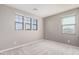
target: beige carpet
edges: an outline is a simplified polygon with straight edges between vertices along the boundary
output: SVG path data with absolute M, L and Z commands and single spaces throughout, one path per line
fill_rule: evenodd
M 38 41 L 34 43 L 32 43 L 23 47 L 22 47 L 8 51 L 1 53 L 3 55 L 75 55 L 79 54 L 79 47 L 72 46 L 61 43 L 56 42 L 47 40 L 40 40 L 42 41 Z

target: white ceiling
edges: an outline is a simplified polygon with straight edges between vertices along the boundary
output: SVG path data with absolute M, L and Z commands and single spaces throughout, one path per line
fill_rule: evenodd
M 62 12 L 75 8 L 79 7 L 79 5 L 77 4 L 8 4 L 7 6 L 13 7 L 20 10 L 26 11 L 30 13 L 34 14 L 41 17 L 45 17 L 56 14 Z M 35 8 L 39 9 L 35 11 L 36 10 L 32 10 Z

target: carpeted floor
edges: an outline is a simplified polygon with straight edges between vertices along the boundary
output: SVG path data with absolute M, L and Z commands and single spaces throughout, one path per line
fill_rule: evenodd
M 28 45 L 15 49 L 1 53 L 3 55 L 75 55 L 79 54 L 79 47 L 75 47 L 75 46 L 68 45 L 61 43 L 56 42 L 47 40 L 40 40 L 42 41 L 38 41 L 34 43 L 32 43 Z

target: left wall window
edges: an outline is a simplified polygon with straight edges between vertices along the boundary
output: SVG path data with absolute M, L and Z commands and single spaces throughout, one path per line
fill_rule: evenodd
M 19 15 L 16 15 L 16 30 L 23 30 L 23 16 Z

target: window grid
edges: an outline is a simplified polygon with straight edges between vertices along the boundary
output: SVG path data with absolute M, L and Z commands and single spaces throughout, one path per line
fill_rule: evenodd
M 30 23 L 26 22 L 25 23 L 25 30 L 31 30 L 31 19 L 30 17 L 29 21 L 30 19 Z M 29 29 L 26 27 L 28 24 L 30 28 Z
M 75 24 L 70 23 L 70 24 L 62 24 L 62 30 L 63 30 L 63 33 L 68 33 L 69 34 L 75 33 L 75 29 L 76 29 L 75 26 L 76 26 L 76 21 Z M 73 32 L 70 33 L 69 32 L 65 32 L 63 28 L 65 27 L 73 26 L 73 29 L 72 28 Z M 74 18 L 74 21 L 75 21 L 75 18 Z M 66 30 L 69 30 L 66 28 Z M 70 16 L 71 18 L 72 16 Z M 75 17 L 75 16 L 74 17 Z M 65 18 L 65 17 L 64 17 Z M 62 19 L 63 20 L 63 19 Z
M 36 19 L 32 21 L 35 21 L 36 24 L 32 23 L 32 28 L 33 30 L 37 30 L 38 28 L 37 24 L 38 24 Z M 34 27 L 35 25 L 35 29 Z
M 18 24 L 16 26 L 21 25 L 22 24 L 22 26 L 21 27 L 23 28 L 19 29 L 19 27 L 16 27 L 16 30 L 24 30 L 25 29 L 25 30 L 37 30 L 37 25 L 38 23 L 37 23 L 37 20 L 34 20 L 33 18 L 30 17 L 28 17 L 28 20 L 27 17 L 21 16 L 21 15 L 16 15 L 16 18 L 17 19 L 15 23 Z M 36 28 L 33 29 L 33 26 L 35 26 Z M 35 21 L 35 23 L 32 22 Z M 28 23 L 28 21 L 30 22 Z M 25 18 L 26 18 L 26 19 Z M 19 20 L 20 19 L 20 20 Z M 17 29 L 18 28 L 18 29 Z
M 20 17 L 22 17 L 22 22 L 18 21 L 14 22 L 17 24 L 18 22 L 18 24 L 22 24 L 22 29 L 17 29 L 16 27 L 16 30 L 23 30 L 23 16 L 19 15 L 15 15 L 19 18 Z

